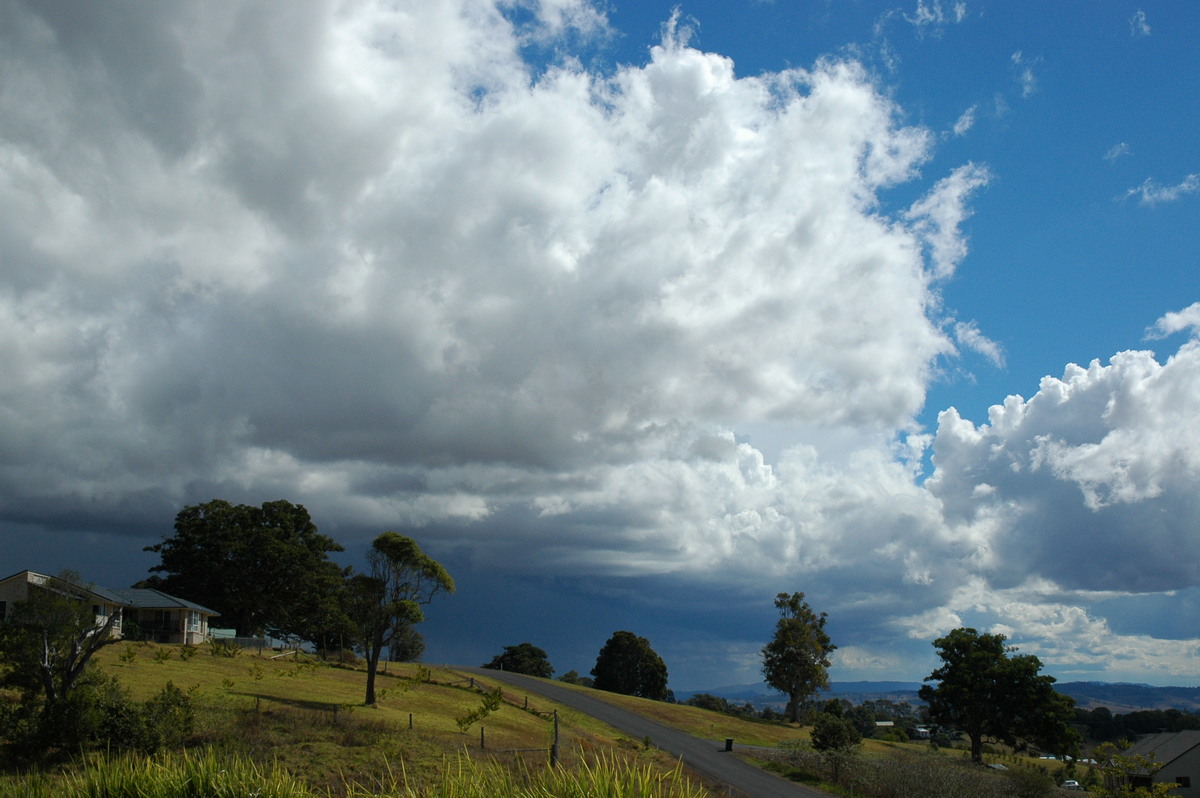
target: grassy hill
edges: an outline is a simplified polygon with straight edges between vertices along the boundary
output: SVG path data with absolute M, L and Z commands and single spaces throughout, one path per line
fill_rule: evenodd
M 553 734 L 552 712 L 559 711 L 560 760 L 569 768 L 605 755 L 667 773 L 677 766 L 670 758 L 589 717 L 545 699 L 504 688 L 504 703 L 480 722 L 463 729 L 459 721 L 481 707 L 483 689 L 497 686 L 446 667 L 390 663 L 377 680 L 377 706 L 364 706 L 365 672 L 361 667 L 269 652 L 244 652 L 233 658 L 218 656 L 205 647 L 190 653 L 178 646 L 116 643 L 98 652 L 95 661 L 137 700 L 149 699 L 170 683 L 188 693 L 199 710 L 194 743 L 219 750 L 245 752 L 257 762 L 278 764 L 320 790 L 340 794 L 348 783 L 381 788 L 401 775 L 411 784 L 434 784 L 458 757 L 510 760 L 522 759 L 537 767 L 548 760 Z M 805 736 L 801 729 L 726 716 L 695 708 L 594 691 L 589 693 L 698 736 L 771 746 Z
M 191 754 L 157 763 L 136 758 L 122 761 L 113 780 L 137 784 L 134 792 L 100 791 L 82 785 L 71 792 L 58 775 L 42 785 L 25 777 L 0 776 L 0 796 L 142 795 L 423 796 L 514 798 L 530 795 L 635 795 L 660 798 L 695 798 L 726 793 L 718 786 L 708 792 L 701 778 L 683 775 L 673 758 L 567 707 L 505 686 L 500 705 L 476 723 L 467 719 L 483 706 L 483 691 L 501 685 L 448 667 L 390 663 L 377 680 L 378 705 L 364 706 L 366 672 L 356 664 L 326 663 L 292 654 L 242 652 L 236 657 L 219 656 L 214 650 L 120 642 L 99 651 L 94 662 L 139 702 L 154 697 L 170 684 L 186 693 L 196 710 L 196 725 L 188 741 Z M 690 706 L 662 703 L 559 683 L 699 737 L 773 748 L 807 738 L 807 731 L 786 724 L 726 715 Z M 930 758 L 927 746 L 865 741 L 863 764 L 889 768 L 884 780 L 898 779 L 896 768 L 908 758 L 917 765 L 961 769 L 962 754 Z M 823 765 L 796 752 L 769 764 L 787 777 L 813 782 Z M 592 777 L 597 774 L 607 782 L 566 788 L 530 785 L 530 779 Z M 193 790 L 195 782 L 215 778 L 250 784 L 249 791 Z M 546 768 L 557 709 L 560 729 L 560 769 Z M 146 778 L 179 779 L 181 791 L 144 789 Z M 80 768 L 77 760 L 67 768 L 67 780 L 111 766 Z M 1045 765 L 1006 755 L 1008 765 L 1045 769 Z M 630 787 L 630 778 L 654 785 Z M 260 790 L 273 779 L 279 789 Z M 300 793 L 286 785 L 300 783 Z

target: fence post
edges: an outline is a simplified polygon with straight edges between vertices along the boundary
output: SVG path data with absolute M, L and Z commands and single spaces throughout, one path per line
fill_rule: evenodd
M 558 751 L 559 745 L 559 718 L 557 708 L 554 711 L 554 733 L 553 740 L 550 752 L 550 763 L 551 767 L 556 767 L 559 763 Z
M 410 731 L 411 730 L 413 729 L 413 714 L 409 712 L 408 718 L 409 722 L 408 726 Z
M 480 745 L 481 749 L 486 749 L 485 738 L 485 728 L 481 723 L 480 730 Z

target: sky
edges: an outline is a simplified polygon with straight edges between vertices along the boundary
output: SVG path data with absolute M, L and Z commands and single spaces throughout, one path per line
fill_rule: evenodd
M 346 546 L 338 561 L 361 569 L 366 546 L 385 529 L 411 536 L 449 569 L 460 589 L 427 607 L 426 662 L 480 664 L 521 641 L 545 648 L 557 672 L 589 672 L 604 641 L 617 629 L 647 637 L 681 691 L 757 682 L 779 592 L 801 592 L 829 620 L 835 680 L 922 680 L 937 664 L 932 640 L 961 625 L 1002 633 L 1059 679 L 1200 686 L 1200 53 L 1200 4 L 1114 0 L 1053 4 L 991 0 L 703 0 L 494 0 L 85 4 L 0 0 L 0 564 L 5 572 L 75 570 L 101 586 L 125 587 L 147 576 L 180 508 L 216 498 L 255 505 L 282 498 L 306 506 L 320 530 Z

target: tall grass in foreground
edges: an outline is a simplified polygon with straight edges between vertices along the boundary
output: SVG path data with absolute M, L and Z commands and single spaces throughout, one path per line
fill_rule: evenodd
M 182 753 L 150 758 L 128 757 L 104 759 L 67 774 L 57 776 L 34 774 L 0 779 L 0 798 L 237 798 L 324 798 L 322 794 L 279 768 L 263 768 L 244 758 L 224 759 L 209 751 L 201 753 Z M 687 778 L 679 767 L 665 774 L 648 765 L 630 765 L 607 757 L 572 769 L 509 767 L 493 762 L 479 762 L 463 757 L 448 765 L 437 785 L 410 787 L 402 777 L 384 789 L 348 785 L 344 794 L 350 798 L 579 798 L 706 798 L 710 793 Z
M 709 792 L 702 787 L 691 783 L 679 767 L 664 773 L 648 765 L 629 765 L 605 758 L 593 763 L 585 762 L 571 770 L 560 768 L 532 770 L 527 769 L 511 770 L 492 763 L 481 763 L 460 759 L 456 770 L 447 772 L 440 785 L 432 789 L 420 791 L 405 790 L 396 794 L 397 798 L 707 798 Z

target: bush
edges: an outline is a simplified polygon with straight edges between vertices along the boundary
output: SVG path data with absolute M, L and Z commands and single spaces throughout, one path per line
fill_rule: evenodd
M 152 752 L 161 748 L 176 748 L 181 746 L 193 731 L 195 726 L 195 710 L 191 697 L 175 686 L 172 682 L 168 682 L 158 694 L 146 702 L 144 708 L 144 719 L 149 733 L 142 748 L 148 752 Z
M 239 656 L 241 652 L 240 648 L 236 643 L 229 641 L 214 639 L 210 639 L 209 642 L 210 655 L 227 658 L 235 658 Z
M 191 698 L 169 682 L 159 694 L 142 704 L 133 701 L 115 678 L 90 672 L 81 683 L 65 699 L 43 705 L 40 712 L 34 715 L 22 714 L 15 707 L 2 718 L 7 737 L 25 756 L 34 757 L 56 749 L 67 750 L 100 747 L 113 751 L 132 751 L 152 753 L 166 747 L 178 747 L 194 729 L 195 714 Z
M 842 774 L 844 785 L 849 787 L 854 795 L 876 798 L 959 798 L 964 795 L 973 798 L 1010 798 L 1017 795 L 1026 798 L 1042 794 L 1014 791 L 1013 783 L 1001 773 L 953 758 L 931 754 L 896 754 L 896 755 L 858 757 Z M 785 764 L 804 774 L 826 778 L 833 777 L 830 765 L 820 754 L 804 744 L 798 744 L 784 756 Z

